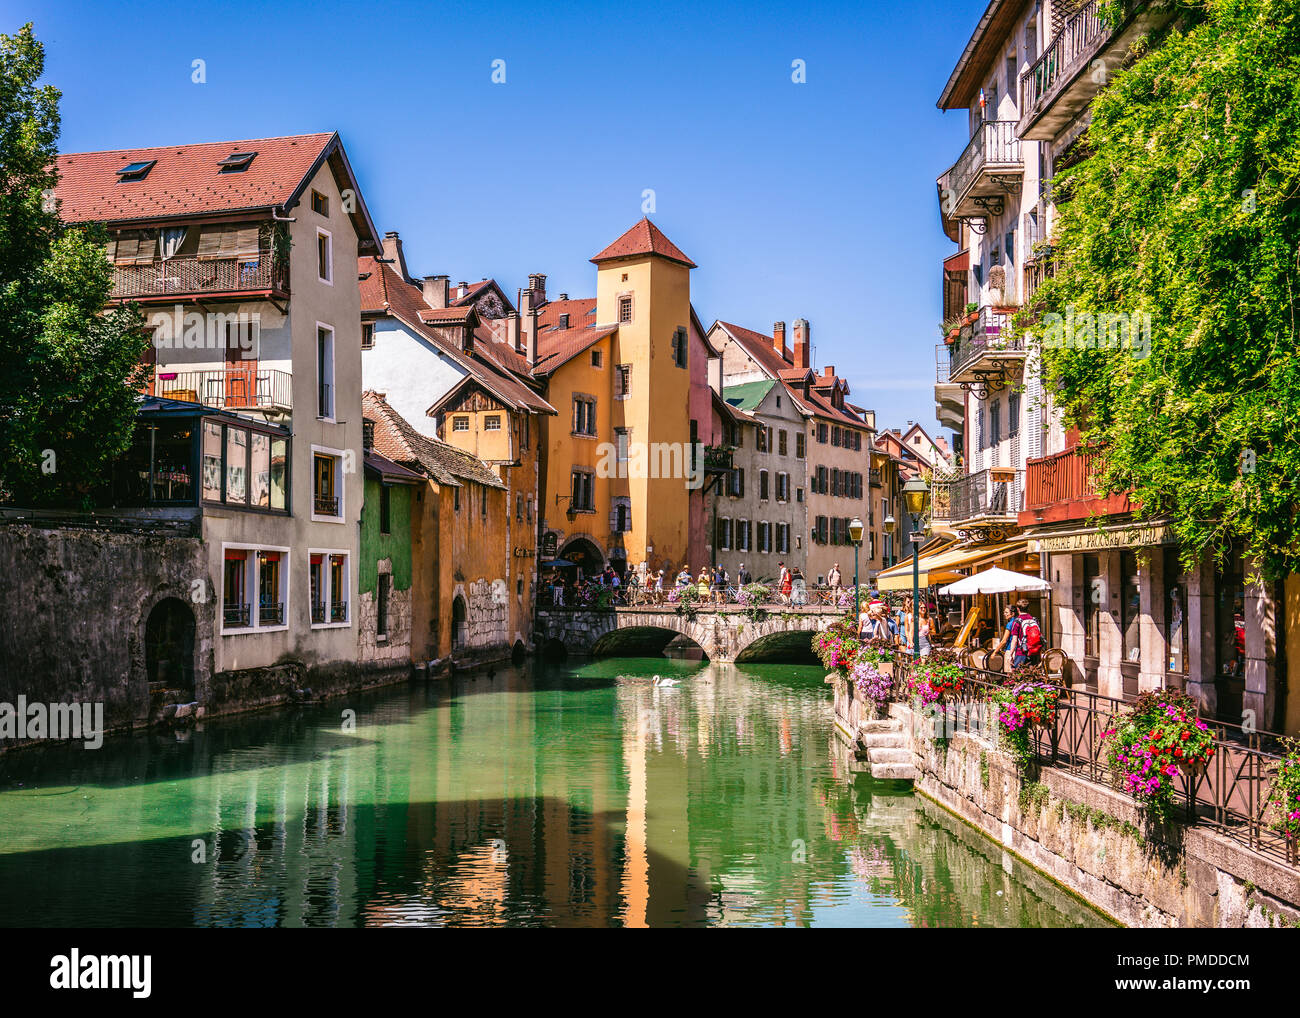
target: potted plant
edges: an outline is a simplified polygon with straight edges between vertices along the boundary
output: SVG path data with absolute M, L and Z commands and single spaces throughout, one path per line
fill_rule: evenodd
M 908 686 L 909 693 L 920 698 L 922 705 L 928 706 L 937 702 L 949 702 L 957 699 L 964 687 L 965 672 L 953 653 L 936 647 L 931 653 L 915 660 L 911 665 Z
M 1045 682 L 1029 681 L 996 690 L 993 695 L 993 704 L 997 712 L 997 724 L 1004 745 L 1016 759 L 1022 769 L 1033 759 L 1034 753 L 1032 737 L 1036 730 L 1055 728 L 1057 709 L 1064 691 L 1061 687 Z
M 872 705 L 873 716 L 881 716 L 892 692 L 893 686 L 892 675 L 884 673 L 875 662 L 868 659 L 864 652 L 859 657 L 850 674 L 851 679 L 862 699 Z
M 855 619 L 845 618 L 836 621 L 812 638 L 813 649 L 827 669 L 847 677 L 856 662 L 860 650 Z
M 1292 739 L 1285 740 L 1286 754 L 1277 766 L 1277 771 L 1268 794 L 1268 809 L 1271 817 L 1270 828 L 1286 837 L 1292 851 L 1300 835 L 1300 741 Z
M 1112 772 L 1119 780 L 1120 786 L 1142 805 L 1153 819 L 1166 820 L 1172 816 L 1175 803 L 1175 779 L 1200 775 L 1211 760 L 1216 750 L 1214 736 L 1195 713 L 1195 701 L 1180 691 L 1164 689 L 1149 692 L 1140 696 L 1131 709 L 1119 715 L 1102 735 L 1108 746 L 1108 759 Z

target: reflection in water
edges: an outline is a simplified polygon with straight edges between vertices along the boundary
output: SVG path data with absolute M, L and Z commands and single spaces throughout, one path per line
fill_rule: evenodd
M 413 686 L 303 710 L 208 724 L 182 741 L 157 735 L 107 741 L 101 751 L 55 748 L 0 757 L 0 924 L 57 926 L 668 925 L 1036 926 L 1099 925 L 1104 920 L 923 799 L 861 774 L 832 733 L 827 690 L 820 669 L 782 665 L 735 666 L 660 658 L 595 661 L 567 667 L 508 669 L 443 685 Z M 343 726 L 343 711 L 356 711 L 355 730 Z M 655 687 L 654 674 L 680 683 Z

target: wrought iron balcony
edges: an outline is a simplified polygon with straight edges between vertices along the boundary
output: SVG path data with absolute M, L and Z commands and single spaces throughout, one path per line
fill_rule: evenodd
M 1098 0 L 1088 0 L 1063 23 L 1040 57 L 1019 79 L 1021 117 L 1017 132 L 1026 140 L 1052 141 L 1085 108 L 1119 66 L 1134 40 L 1168 20 L 1170 12 L 1157 5 L 1129 1 L 1117 24 L 1110 24 L 1100 15 Z
M 727 474 L 732 468 L 733 449 L 729 446 L 704 446 L 704 468 L 707 473 Z
M 183 371 L 157 370 L 151 394 L 223 409 L 256 409 L 288 412 L 292 410 L 292 373 L 283 370 L 254 367 Z
M 330 609 L 330 623 L 336 623 L 346 622 L 348 618 L 347 610 L 348 606 L 347 601 L 341 602 L 331 602 Z
M 263 626 L 272 625 L 282 625 L 284 621 L 284 603 L 278 601 L 260 600 L 259 605 L 258 617 L 259 625 Z
M 311 601 L 311 624 L 324 624 L 326 616 L 326 606 L 325 602 L 319 601 Z
M 981 123 L 958 160 L 939 180 L 939 198 L 944 219 L 984 219 L 1004 213 L 1006 195 L 1020 193 L 1023 174 L 1023 163 L 1016 121 L 986 121 Z
M 1012 468 L 991 468 L 950 479 L 935 479 L 932 483 L 932 520 L 957 528 L 972 528 L 978 524 L 1010 526 L 1016 523 L 1023 504 L 1024 471 Z
M 269 250 L 264 250 L 256 257 L 201 259 L 195 256 L 173 257 L 165 261 L 157 260 L 148 264 L 114 266 L 113 299 L 148 301 L 198 296 L 209 298 L 221 296 L 240 297 L 266 294 L 288 296 L 288 266 L 285 260 L 275 258 Z
M 1024 337 L 1011 334 L 1011 312 L 984 306 L 961 328 L 956 338 L 947 344 L 949 363 L 948 382 L 959 384 L 963 390 L 973 391 L 980 400 L 1005 387 L 1018 373 L 1025 357 Z
M 228 604 L 223 605 L 223 623 L 226 628 L 242 628 L 251 626 L 251 606 L 247 604 Z
M 322 516 L 339 516 L 339 498 L 335 495 L 330 495 L 316 494 L 313 501 L 315 514 Z

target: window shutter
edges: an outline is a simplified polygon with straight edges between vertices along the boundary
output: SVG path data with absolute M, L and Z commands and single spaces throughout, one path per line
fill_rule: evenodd
M 257 258 L 259 254 L 259 229 L 257 224 L 240 226 L 234 229 L 235 258 Z

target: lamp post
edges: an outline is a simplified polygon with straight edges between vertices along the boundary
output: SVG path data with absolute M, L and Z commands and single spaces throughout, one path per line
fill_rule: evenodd
M 854 614 L 855 626 L 860 628 L 860 601 L 859 578 L 859 550 L 863 534 L 863 524 L 860 518 L 855 516 L 849 523 L 849 534 L 854 546 L 854 576 L 855 598 L 855 610 Z
M 928 484 L 919 477 L 914 477 L 905 484 L 902 492 L 906 508 L 911 518 L 912 527 L 909 535 L 913 548 L 913 659 L 919 658 L 919 555 L 922 540 L 921 525 L 921 518 L 927 507 L 930 493 Z

